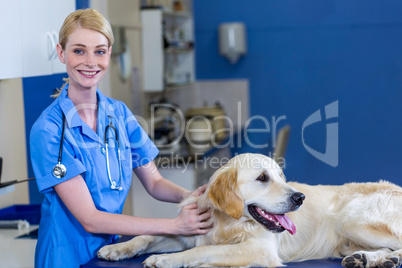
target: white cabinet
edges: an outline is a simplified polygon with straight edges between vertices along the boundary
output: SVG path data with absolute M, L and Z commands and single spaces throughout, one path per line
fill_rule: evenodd
M 142 30 L 143 71 L 144 83 L 144 91 L 161 91 L 164 86 L 163 76 L 164 68 L 163 64 L 164 60 L 163 46 L 162 23 L 162 12 L 159 10 L 145 10 L 141 12 Z
M 5 78 L 13 78 L 22 76 L 22 56 L 21 52 L 22 48 L 22 40 L 21 27 L 22 23 L 21 18 L 21 5 L 20 1 L 16 1 L 0 0 L 1 5 L 0 8 L 0 35 L 2 40 L 0 43 L 0 55 L 1 59 L 0 70 L 0 79 Z
M 55 45 L 59 42 L 58 38 L 60 29 L 65 19 L 68 15 L 76 10 L 76 0 L 50 0 L 50 9 L 49 14 L 51 15 L 50 26 L 49 31 L 56 33 L 55 39 Z M 61 63 L 57 56 L 57 52 L 58 51 L 54 50 L 54 56 L 52 60 L 52 73 L 61 73 L 66 72 L 66 68 L 65 64 Z
M 61 26 L 66 16 L 75 10 L 75 0 L 20 0 L 22 4 L 22 18 L 23 22 L 22 29 L 22 34 L 23 38 L 22 43 L 23 66 L 22 73 L 24 77 L 46 75 L 55 73 L 66 72 L 65 65 L 60 62 L 57 56 L 56 49 L 56 45 L 58 42 L 58 34 Z
M 56 50 L 56 45 L 58 42 L 58 32 L 63 22 L 67 15 L 75 10 L 75 0 L 15 0 L 11 1 L 7 0 L 0 0 L 1 5 L 0 10 L 0 36 L 4 37 L 4 42 L 0 42 L 0 47 L 2 62 L 0 69 L 0 79 L 45 75 L 49 75 L 55 73 L 65 72 L 65 65 L 61 63 L 57 57 Z
M 143 66 L 144 78 L 144 91 L 161 91 L 166 87 L 173 87 L 191 83 L 194 81 L 195 72 L 194 61 L 194 44 L 193 21 L 191 13 L 187 12 L 166 12 L 159 8 L 150 8 L 141 10 L 141 19 L 143 28 L 142 35 Z

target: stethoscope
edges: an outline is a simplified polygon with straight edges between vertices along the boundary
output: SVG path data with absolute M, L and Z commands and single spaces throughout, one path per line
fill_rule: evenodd
M 106 126 L 104 135 L 104 139 L 106 154 L 106 161 L 107 167 L 108 177 L 110 184 L 110 189 L 114 190 L 118 190 L 121 191 L 122 189 L 121 185 L 122 175 L 121 156 L 120 151 L 119 138 L 118 133 L 115 127 L 114 126 L 110 116 L 108 116 L 110 121 L 108 126 Z M 117 147 L 119 168 L 119 184 L 118 187 L 115 181 L 111 179 L 111 176 L 109 164 L 108 145 L 107 133 L 110 127 L 111 128 L 113 129 L 115 134 L 115 139 Z
M 122 189 L 121 183 L 122 179 L 122 172 L 121 157 L 118 132 L 113 124 L 111 116 L 109 116 L 110 123 L 106 126 L 104 135 L 105 151 L 106 157 L 107 173 L 110 185 L 110 190 L 116 190 L 121 191 Z M 108 151 L 109 143 L 107 138 L 107 134 L 110 128 L 114 131 L 117 150 L 118 161 L 119 165 L 119 180 L 117 185 L 116 181 L 112 180 L 111 177 L 109 161 L 109 149 Z M 67 171 L 66 167 L 62 163 L 62 155 L 64 139 L 65 129 L 65 123 L 66 119 L 63 113 L 63 121 L 61 139 L 60 145 L 59 149 L 58 162 L 53 169 L 52 173 L 55 178 L 61 179 L 66 175 Z

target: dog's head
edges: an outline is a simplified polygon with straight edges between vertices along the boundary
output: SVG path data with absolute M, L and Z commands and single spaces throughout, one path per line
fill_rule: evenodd
M 296 228 L 292 221 L 284 214 L 296 210 L 302 205 L 305 196 L 286 183 L 286 180 L 282 170 L 273 159 L 259 154 L 242 154 L 233 158 L 225 165 L 215 172 L 210 181 L 210 184 L 206 192 L 210 200 L 215 207 L 233 218 L 238 219 L 244 217 L 252 219 L 266 227 L 269 230 L 273 232 L 282 232 L 287 230 L 292 234 L 296 233 Z

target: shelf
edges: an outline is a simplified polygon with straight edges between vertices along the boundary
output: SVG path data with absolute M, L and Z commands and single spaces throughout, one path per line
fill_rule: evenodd
M 195 83 L 192 82 L 187 82 L 183 83 L 169 84 L 167 86 L 168 91 L 169 90 L 181 88 L 183 88 L 191 85 Z
M 169 47 L 165 49 L 165 53 L 180 54 L 184 53 L 188 53 L 193 52 L 193 48 L 187 48 L 183 47 L 185 48 L 175 47 Z
M 163 11 L 163 15 L 166 17 L 184 18 L 191 18 L 191 13 L 187 11 L 182 11 L 178 12 L 172 11 Z
M 168 17 L 185 18 L 191 18 L 192 16 L 192 14 L 188 11 L 176 11 L 166 10 L 164 6 L 142 6 L 141 9 L 144 10 L 161 10 L 163 15 L 164 16 Z

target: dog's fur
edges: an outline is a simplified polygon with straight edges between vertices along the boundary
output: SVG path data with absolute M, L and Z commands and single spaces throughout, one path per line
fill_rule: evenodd
M 344 257 L 342 264 L 346 267 L 400 267 L 402 256 L 402 188 L 387 182 L 357 184 L 353 183 L 340 186 L 313 186 L 297 183 L 287 183 L 280 167 L 271 159 L 263 155 L 251 154 L 243 154 L 232 159 L 212 176 L 206 192 L 195 200 L 191 198 L 185 201 L 183 205 L 196 201 L 201 208 L 211 208 L 214 227 L 206 235 L 188 236 L 138 236 L 127 242 L 103 247 L 98 253 L 99 258 L 110 260 L 120 260 L 147 253 L 176 252 L 178 253 L 153 255 L 145 260 L 144 265 L 148 267 L 173 267 L 256 266 L 273 267 L 282 266 L 284 262 L 340 257 Z M 287 214 L 297 227 L 297 232 L 291 236 L 293 226 L 281 220 L 287 226 L 288 232 L 268 219 L 261 221 L 255 214 L 255 205 L 269 214 Z M 304 204 L 300 207 L 304 197 L 301 193 L 305 195 Z

